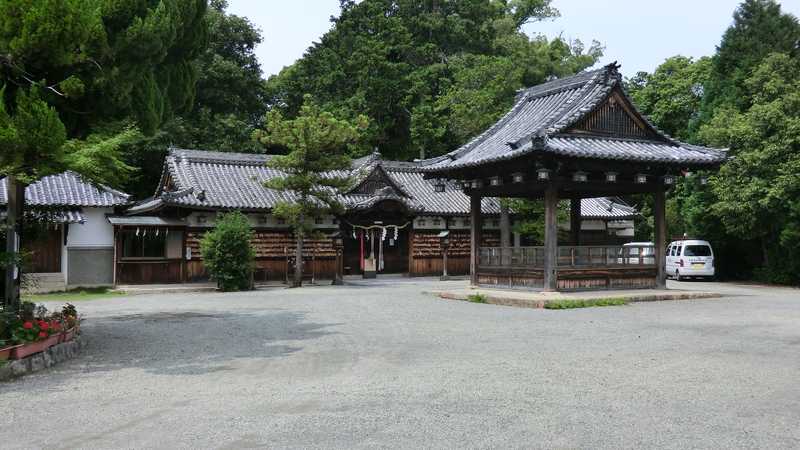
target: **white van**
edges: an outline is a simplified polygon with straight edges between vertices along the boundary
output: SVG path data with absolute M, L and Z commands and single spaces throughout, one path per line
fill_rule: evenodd
M 714 259 L 713 251 L 709 242 L 702 240 L 683 240 L 670 243 L 666 251 L 666 274 L 679 281 L 689 277 L 694 277 L 713 278 L 715 274 Z

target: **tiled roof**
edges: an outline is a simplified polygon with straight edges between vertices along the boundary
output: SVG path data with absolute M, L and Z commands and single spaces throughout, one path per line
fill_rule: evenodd
M 36 220 L 45 221 L 51 223 L 61 223 L 65 224 L 80 223 L 86 222 L 81 212 L 77 210 L 53 211 L 38 211 L 29 209 L 26 213 L 26 220 Z M 7 213 L 6 209 L 0 209 L 0 220 L 5 220 Z
M 616 220 L 632 219 L 638 215 L 635 209 L 620 199 L 616 198 L 602 197 L 598 198 L 585 198 L 581 200 L 581 217 L 587 219 L 618 219 Z
M 657 162 L 702 165 L 718 164 L 725 159 L 725 151 L 681 143 L 664 134 L 634 109 L 634 113 L 639 117 L 653 138 L 620 140 L 612 138 L 596 136 L 579 136 L 563 137 L 562 133 L 580 121 L 604 102 L 615 87 L 625 95 L 617 65 L 611 64 L 600 69 L 552 81 L 520 91 L 511 110 L 486 131 L 455 151 L 441 157 L 418 161 L 425 172 L 439 172 L 468 167 L 509 159 L 533 152 L 545 152 L 586 158 L 623 160 L 638 162 Z
M 232 153 L 210 152 L 195 150 L 173 149 L 167 157 L 166 163 L 168 176 L 174 181 L 176 190 L 169 192 L 163 190 L 163 182 L 157 197 L 144 200 L 128 209 L 127 214 L 140 214 L 151 213 L 168 205 L 194 208 L 215 209 L 269 210 L 280 200 L 293 198 L 290 193 L 282 193 L 263 187 L 264 180 L 280 176 L 282 172 L 269 168 L 265 165 L 270 156 Z M 377 191 L 371 195 L 355 193 L 343 196 L 342 200 L 347 209 L 354 210 L 367 209 L 384 200 L 393 200 L 403 203 L 413 214 L 438 215 L 468 215 L 470 210 L 470 200 L 457 183 L 443 180 L 425 179 L 419 163 L 382 160 L 378 152 L 353 161 L 351 175 L 362 179 L 375 170 L 383 170 L 400 192 L 390 189 Z M 494 198 L 483 198 L 481 211 L 485 214 L 500 214 L 500 202 Z M 445 192 L 437 192 L 436 187 L 440 182 L 445 184 Z M 618 206 L 603 217 L 612 217 L 620 210 Z M 590 206 L 599 212 L 607 207 L 607 203 L 600 206 Z M 586 205 L 593 205 L 593 200 L 587 198 Z M 348 174 L 343 171 L 334 174 L 340 176 Z
M 129 200 L 129 195 L 102 185 L 96 184 L 85 180 L 79 175 L 69 170 L 60 174 L 48 176 L 28 186 L 25 191 L 26 204 L 32 206 L 81 207 L 109 207 L 127 204 Z M 7 205 L 7 183 L 4 177 L 0 182 L 0 204 Z

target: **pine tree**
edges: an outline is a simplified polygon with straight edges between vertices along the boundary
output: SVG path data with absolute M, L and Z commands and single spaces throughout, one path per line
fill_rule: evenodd
M 288 150 L 288 154 L 274 156 L 266 163 L 269 167 L 282 172 L 285 176 L 272 178 L 265 183 L 266 187 L 283 193 L 285 198 L 274 207 L 273 214 L 284 219 L 293 227 L 296 240 L 294 286 L 299 287 L 302 283 L 303 244 L 305 237 L 313 232 L 315 219 L 326 214 L 342 212 L 343 207 L 338 198 L 342 191 L 349 186 L 350 159 L 347 150 L 357 144 L 368 124 L 366 117 L 360 116 L 353 122 L 339 119 L 329 112 L 322 111 L 312 100 L 310 96 L 306 96 L 304 103 L 297 117 L 293 119 L 285 119 L 279 111 L 273 110 L 267 115 L 265 129 L 256 132 L 256 136 L 264 146 L 278 146 Z

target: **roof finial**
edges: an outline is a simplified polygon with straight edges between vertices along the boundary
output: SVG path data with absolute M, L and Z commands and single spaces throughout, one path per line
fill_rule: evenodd
M 604 84 L 610 84 L 610 82 L 615 81 L 620 77 L 618 70 L 621 66 L 616 62 L 618 61 L 613 61 L 613 62 L 605 66 Z

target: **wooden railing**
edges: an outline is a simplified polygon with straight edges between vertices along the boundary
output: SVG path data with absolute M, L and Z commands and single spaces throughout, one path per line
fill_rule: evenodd
M 582 268 L 641 266 L 649 267 L 655 265 L 655 246 L 644 246 L 559 246 L 557 252 L 557 267 L 562 268 Z M 479 266 L 488 268 L 517 267 L 544 268 L 544 247 L 480 247 L 479 252 Z
M 527 267 L 542 268 L 544 265 L 544 247 L 481 247 L 479 250 L 479 266 L 486 267 Z

